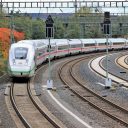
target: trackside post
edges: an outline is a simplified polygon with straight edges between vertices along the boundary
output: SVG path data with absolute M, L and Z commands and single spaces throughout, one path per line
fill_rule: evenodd
M 105 12 L 104 15 L 104 20 L 103 27 L 103 31 L 106 37 L 106 75 L 105 84 L 105 88 L 110 88 L 111 86 L 111 80 L 108 76 L 108 41 L 109 37 L 111 34 L 111 25 L 110 16 L 110 12 Z
M 48 58 L 49 62 L 48 75 L 47 85 L 47 89 L 53 89 L 53 80 L 51 78 L 51 68 L 50 55 L 50 51 L 51 47 L 50 40 L 52 38 L 54 38 L 54 28 L 53 24 L 54 22 L 51 16 L 52 15 L 49 15 L 46 20 L 45 22 L 46 24 L 46 38 L 47 38 L 49 43 L 48 46 L 49 57 Z

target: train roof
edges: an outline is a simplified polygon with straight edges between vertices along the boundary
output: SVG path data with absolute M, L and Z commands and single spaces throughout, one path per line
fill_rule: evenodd
M 25 40 L 17 41 L 19 42 L 15 43 L 15 47 L 16 45 L 17 47 L 23 45 L 21 46 L 26 46 L 30 45 L 34 47 L 39 47 L 46 46 L 46 42 L 45 44 L 46 40 L 44 39 L 40 39 L 38 40 Z
M 92 38 L 88 39 L 79 39 L 83 42 L 82 43 L 86 44 L 87 43 L 88 44 L 95 43 L 97 42 L 93 39 Z
M 86 44 L 90 44 L 95 43 L 93 44 L 98 43 L 96 44 L 101 43 L 105 43 L 106 42 L 106 38 L 90 38 L 86 39 L 50 39 L 50 44 L 52 45 L 56 45 L 57 43 L 58 46 L 72 44 L 82 44 L 80 43 Z M 122 42 L 126 42 L 127 41 L 128 42 L 125 38 L 109 38 L 108 41 L 110 43 L 114 43 L 117 42 L 115 43 Z M 48 39 L 44 39 L 45 43 L 48 45 L 49 44 L 49 40 Z
M 77 44 L 81 44 L 83 42 L 79 39 L 69 39 L 69 43 L 70 45 Z
M 93 44 L 98 43 L 96 44 L 100 43 L 104 43 L 106 42 L 106 38 L 91 38 L 87 39 L 50 39 L 50 44 L 53 45 L 59 45 L 57 46 L 67 45 L 72 44 L 70 45 L 77 44 L 82 44 L 80 43 L 86 44 L 90 44 L 95 43 Z M 13 48 L 14 46 L 16 47 L 20 46 L 33 45 L 33 46 L 38 48 L 39 47 L 45 46 L 44 47 L 49 44 L 49 40 L 47 39 L 40 39 L 36 40 L 23 40 L 16 42 L 18 43 L 12 44 Z M 108 38 L 108 42 L 111 43 L 117 43 L 124 42 L 128 42 L 128 40 L 127 40 L 124 38 Z
M 84 44 L 89 43 L 87 44 L 96 43 L 105 43 L 106 42 L 106 38 L 91 38 L 89 39 L 80 39 Z M 125 42 L 126 42 L 126 39 L 122 38 L 108 38 L 108 42 L 111 43 Z
M 22 43 L 20 40 L 20 42 L 11 44 L 11 48 L 21 47 L 25 47 L 29 48 L 33 46 L 31 45 L 26 43 Z
M 57 44 L 59 46 L 64 45 L 68 45 L 69 43 L 67 39 L 52 39 L 51 38 L 50 43 Z
M 120 42 L 124 42 L 128 41 L 124 38 L 110 38 L 109 41 L 114 42 L 112 43 L 117 42 L 117 43 Z
M 50 43 L 53 44 L 57 44 L 59 46 L 63 45 L 76 44 L 81 44 L 82 43 L 80 39 L 50 39 Z

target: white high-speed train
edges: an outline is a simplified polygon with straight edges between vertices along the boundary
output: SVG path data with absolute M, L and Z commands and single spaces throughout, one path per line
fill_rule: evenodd
M 41 64 L 48 59 L 49 55 L 48 46 L 49 43 L 47 39 L 43 39 L 39 40 L 22 40 L 16 43 L 11 45 L 9 52 L 8 69 L 8 73 L 10 76 L 11 77 L 32 77 L 35 73 L 37 66 Z M 95 52 L 98 50 L 105 50 L 106 48 L 106 40 L 107 39 L 103 38 L 95 39 L 51 39 L 50 42 L 50 57 L 51 59 L 62 56 L 69 55 L 77 53 L 90 52 L 94 51 Z M 113 49 L 128 48 L 128 40 L 127 40 L 123 38 L 109 38 L 108 43 L 108 49 Z

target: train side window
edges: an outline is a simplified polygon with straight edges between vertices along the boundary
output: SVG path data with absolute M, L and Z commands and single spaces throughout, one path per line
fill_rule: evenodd
M 68 49 L 69 48 L 68 45 L 64 45 L 62 46 L 58 46 L 58 50 Z
M 82 44 L 71 44 L 70 47 L 73 48 L 82 47 Z
M 95 46 L 95 42 L 93 45 L 93 43 L 91 44 L 84 44 L 84 47 Z
M 56 47 L 54 45 L 50 45 L 50 52 L 55 51 Z M 49 46 L 48 44 L 47 51 L 48 53 L 49 51 Z

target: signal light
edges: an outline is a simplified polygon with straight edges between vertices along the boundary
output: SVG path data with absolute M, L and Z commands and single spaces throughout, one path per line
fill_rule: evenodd
M 45 22 L 46 26 L 46 38 L 53 38 L 54 36 L 54 24 L 53 26 L 54 22 L 51 16 L 52 15 L 49 15 L 46 20 Z
M 110 20 L 110 12 L 105 12 L 104 15 L 104 21 L 109 20 Z
M 104 34 L 110 34 L 111 30 L 110 32 L 111 28 L 111 24 L 110 17 L 110 12 L 105 12 L 104 15 L 103 30 Z

